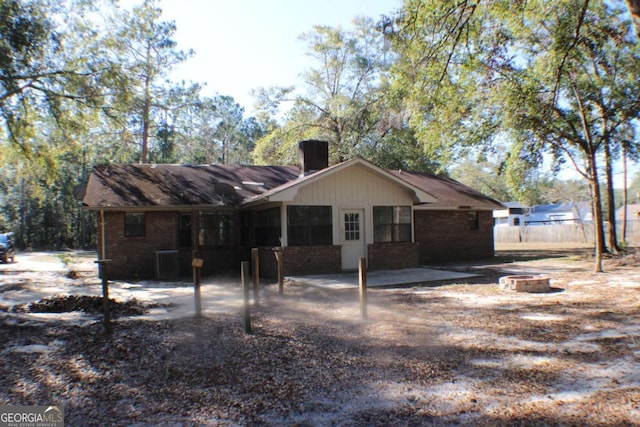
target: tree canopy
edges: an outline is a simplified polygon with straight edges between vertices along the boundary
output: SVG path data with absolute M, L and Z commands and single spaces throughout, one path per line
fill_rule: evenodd
M 199 84 L 170 81 L 169 76 L 172 67 L 188 58 L 191 52 L 179 50 L 173 38 L 176 28 L 174 23 L 162 21 L 161 12 L 155 1 L 147 0 L 131 9 L 121 9 L 116 1 L 84 1 L 1 0 L 0 5 L 0 223 L 0 231 L 14 231 L 18 247 L 79 247 L 93 244 L 95 226 L 75 198 L 95 164 L 114 162 L 240 162 L 249 160 L 254 141 L 262 134 L 255 120 L 244 116 L 244 109 L 227 96 L 202 97 Z M 202 124 L 215 124 L 215 133 L 207 137 L 208 128 Z M 190 121 L 199 114 L 202 119 L 199 123 Z
M 354 19 L 352 28 L 316 26 L 299 37 L 312 61 L 299 87 L 257 88 L 255 116 L 247 116 L 245 108 L 228 95 L 203 96 L 201 83 L 171 81 L 171 70 L 195 53 L 175 44 L 176 24 L 163 20 L 158 1 L 144 0 L 131 9 L 121 8 L 116 0 L 89 1 L 1 0 L 0 13 L 0 227 L 16 231 L 19 246 L 91 245 L 92 226 L 73 198 L 95 164 L 113 162 L 251 163 L 290 164 L 296 161 L 295 143 L 306 138 L 328 140 L 333 163 L 360 155 L 381 167 L 446 172 L 499 199 L 516 199 L 533 203 L 585 192 L 583 187 L 555 185 L 554 173 L 568 165 L 588 183 L 597 225 L 599 251 L 617 249 L 616 238 L 604 243 L 605 215 L 621 204 L 613 188 L 613 163 L 622 157 L 638 160 L 640 153 L 636 132 L 640 111 L 638 8 L 636 0 L 599 2 L 591 0 L 527 1 L 405 0 L 402 7 L 377 21 L 362 17 Z
M 276 106 L 288 100 L 293 105 L 286 115 L 283 124 L 273 126 L 256 147 L 256 160 L 260 162 L 290 162 L 296 154 L 294 145 L 302 139 L 323 139 L 330 143 L 330 155 L 333 161 L 346 160 L 360 155 L 386 167 L 422 169 L 431 163 L 417 141 L 412 130 L 407 127 L 402 113 L 389 95 L 389 68 L 395 58 L 373 20 L 366 18 L 357 18 L 353 20 L 354 30 L 321 26 L 317 26 L 302 36 L 314 65 L 304 73 L 304 88 L 297 92 L 295 88 L 274 88 L 259 92 L 259 101 L 263 109 Z
M 411 112 L 411 122 L 431 152 L 449 164 L 466 155 L 470 148 L 493 150 L 497 142 L 510 141 L 511 148 L 506 157 L 504 172 L 525 184 L 528 170 L 536 170 L 548 156 L 558 165 L 568 161 L 581 176 L 590 181 L 599 255 L 604 248 L 604 233 L 600 184 L 601 164 L 604 160 L 609 194 L 613 194 L 610 161 L 624 149 L 628 153 L 636 153 L 638 146 L 632 133 L 640 111 L 640 81 L 637 77 L 639 47 L 633 38 L 623 4 L 614 2 L 566 1 L 549 2 L 545 1 L 527 2 L 496 1 L 492 2 L 408 0 L 398 15 L 383 24 L 399 56 L 394 66 L 394 86 Z

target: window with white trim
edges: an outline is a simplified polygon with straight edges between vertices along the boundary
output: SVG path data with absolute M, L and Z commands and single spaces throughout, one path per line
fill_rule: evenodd
M 385 242 L 411 242 L 411 206 L 373 206 L 373 212 L 374 238 L 374 242 L 378 243 Z

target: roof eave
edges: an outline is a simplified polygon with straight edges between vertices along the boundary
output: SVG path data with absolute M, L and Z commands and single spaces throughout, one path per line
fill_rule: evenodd
M 239 206 L 223 204 L 203 204 L 201 205 L 172 205 L 122 206 L 83 206 L 83 210 L 90 211 L 126 211 L 130 212 L 151 211 L 185 211 L 183 212 L 191 211 L 214 210 L 230 210 L 237 209 Z
M 309 176 L 301 177 L 296 180 L 283 184 L 281 191 L 277 187 L 271 190 L 264 195 L 253 196 L 245 201 L 242 205 L 245 206 L 253 205 L 260 202 L 288 202 L 294 200 L 300 188 L 324 178 L 324 177 L 338 172 L 354 165 L 360 164 L 387 180 L 405 188 L 413 193 L 414 203 L 418 204 L 438 202 L 436 198 L 425 191 L 406 181 L 399 178 L 385 170 L 380 168 L 361 158 L 358 157 L 353 159 L 316 172 Z
M 442 211 L 445 210 L 449 211 L 453 210 L 462 211 L 492 211 L 501 209 L 497 207 L 485 206 L 475 206 L 471 205 L 465 206 L 452 205 L 432 204 L 426 204 L 422 205 L 418 205 L 414 206 L 414 210 L 438 210 Z

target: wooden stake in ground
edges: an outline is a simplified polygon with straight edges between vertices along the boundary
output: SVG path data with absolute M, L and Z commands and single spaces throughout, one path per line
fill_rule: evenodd
M 252 265 L 253 281 L 254 299 L 254 303 L 257 307 L 259 304 L 259 249 L 254 247 L 251 252 L 252 254 L 253 267 Z
M 193 251 L 192 267 L 193 267 L 194 294 L 195 314 L 196 317 L 202 317 L 202 311 L 201 288 L 201 269 L 203 265 L 203 259 L 199 258 L 199 251 Z
M 103 303 L 103 323 L 105 330 L 106 334 L 111 334 L 113 331 L 113 325 L 111 321 L 110 308 L 108 278 L 106 270 L 107 270 L 107 264 L 112 260 L 106 259 L 102 259 L 95 262 L 99 265 L 99 276 L 102 281 Z
M 243 289 L 244 297 L 244 325 L 245 333 L 252 334 L 251 320 L 250 313 L 250 284 L 248 280 L 249 270 L 249 264 L 246 260 L 241 263 L 241 281 Z
M 367 284 L 366 263 L 366 259 L 363 257 L 359 259 L 359 284 L 360 306 L 361 314 L 363 320 L 367 320 L 368 316 L 367 309 Z
M 283 295 L 284 271 L 283 256 L 283 253 L 281 249 L 280 250 L 276 249 L 275 254 L 277 265 L 278 289 L 280 295 Z

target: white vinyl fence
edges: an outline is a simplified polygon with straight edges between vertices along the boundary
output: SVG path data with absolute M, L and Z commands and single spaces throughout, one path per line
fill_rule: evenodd
M 566 242 L 589 243 L 593 243 L 594 239 L 594 228 L 593 224 L 569 224 L 565 225 L 555 225 L 517 226 L 498 226 L 494 227 L 494 239 L 496 243 L 562 243 Z M 634 246 L 640 245 L 640 221 L 637 220 L 627 221 L 626 240 L 627 244 Z M 623 242 L 622 229 L 622 225 L 617 223 L 617 236 L 619 241 Z

